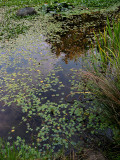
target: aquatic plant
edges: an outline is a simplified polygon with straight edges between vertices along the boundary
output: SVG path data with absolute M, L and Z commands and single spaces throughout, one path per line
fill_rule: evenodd
M 97 50 L 93 57 L 92 55 L 92 60 L 90 65 L 92 70 L 89 69 L 88 71 L 82 73 L 88 79 L 88 82 L 90 79 L 90 84 L 88 84 L 88 87 L 93 94 L 95 95 L 98 100 L 100 105 L 98 105 L 98 107 L 102 106 L 103 112 L 101 116 L 102 116 L 103 121 L 105 121 L 108 126 L 111 125 L 114 132 L 114 137 L 117 143 L 120 143 L 120 135 L 119 137 L 120 129 L 119 131 L 120 123 L 120 76 L 119 72 L 120 66 L 120 55 L 119 57 L 120 49 L 120 39 L 119 41 L 120 33 L 120 22 L 117 23 L 113 22 L 113 27 L 110 26 L 110 23 L 108 19 L 107 22 L 107 27 L 104 31 L 104 33 L 100 33 L 100 38 L 96 37 L 97 41 L 98 51 Z
M 89 108 L 89 106 L 94 106 L 97 102 L 90 103 L 90 97 L 93 98 L 91 93 L 85 90 L 82 84 L 78 81 L 74 75 L 72 80 L 69 78 L 72 88 L 71 87 L 72 92 L 70 94 L 67 98 L 67 102 L 63 101 L 67 93 L 64 82 L 61 81 L 59 76 L 57 76 L 57 72 L 61 72 L 62 68 L 61 67 L 55 68 L 50 73 L 45 76 L 39 68 L 39 66 L 42 66 L 44 59 L 39 62 L 32 56 L 30 51 L 26 50 L 25 53 L 19 52 L 19 54 L 7 49 L 6 53 L 1 54 L 1 59 L 0 63 L 1 67 L 1 73 L 2 77 L 0 79 L 0 93 L 2 96 L 0 100 L 3 104 L 3 112 L 9 106 L 13 110 L 18 112 L 16 113 L 22 113 L 22 118 L 20 123 L 16 126 L 12 126 L 10 132 L 10 136 L 16 138 L 15 145 L 12 146 L 7 143 L 7 146 L 2 143 L 1 148 L 1 157 L 8 159 L 7 155 L 13 159 L 17 157 L 24 158 L 26 159 L 32 157 L 38 158 L 40 153 L 45 156 L 46 150 L 50 150 L 53 154 L 56 150 L 59 151 L 62 147 L 66 150 L 71 148 L 75 148 L 77 144 L 73 137 L 84 133 L 87 129 L 94 133 L 94 129 L 99 129 L 100 127 L 99 118 L 95 118 L 97 113 L 96 108 Z M 26 144 L 23 139 L 16 135 L 17 131 L 22 124 L 26 125 L 26 129 L 24 130 L 25 134 L 29 139 L 30 146 Z M 8 38 L 10 38 L 13 34 L 23 33 L 24 27 L 19 25 L 10 31 L 11 32 Z M 33 1 L 30 3 L 30 1 L 14 1 L 14 4 L 20 5 L 31 5 Z M 69 99 L 73 101 L 68 101 L 68 97 L 74 96 L 74 93 L 80 94 L 78 100 Z M 11 26 L 8 25 L 3 32 L 9 32 L 9 29 Z M 12 4 L 13 5 L 12 1 L 7 1 L 6 3 L 8 6 Z M 41 52 L 37 54 L 37 59 L 41 55 L 45 56 Z M 55 99 L 60 99 L 56 104 Z M 32 149 L 38 146 L 38 150 Z M 56 88 L 58 88 L 59 92 L 56 92 Z M 26 64 L 29 64 L 29 67 L 26 67 Z M 52 99 L 50 100 L 46 99 L 49 97 Z M 36 4 L 40 2 L 36 1 L 35 5 Z M 51 1 L 47 2 L 51 4 Z M 88 92 L 89 96 L 86 95 Z M 101 128 L 104 126 L 103 123 Z M 28 147 L 30 149 L 28 152 Z M 64 89 L 66 92 L 65 94 Z
M 85 96 L 83 90 L 84 88 L 76 78 L 77 77 L 73 74 L 77 71 L 71 69 L 70 72 L 73 76 L 66 79 L 66 77 L 64 81 L 63 76 L 58 74 L 63 70 L 61 66 L 54 66 L 55 58 L 50 52 L 45 53 L 43 48 L 43 52 L 31 54 L 33 49 L 35 53 L 35 48 L 30 49 L 28 43 L 26 46 L 25 41 L 23 42 L 26 47 L 25 51 L 22 44 L 22 49 L 18 51 L 19 50 L 6 50 L 1 56 L 1 74 L 2 76 L 0 80 L 0 92 L 1 96 L 0 101 L 2 104 L 1 108 L 3 112 L 9 107 L 14 113 L 13 120 L 17 114 L 21 117 L 19 123 L 12 126 L 9 131 L 8 135 L 13 139 L 9 140 L 8 138 L 8 142 L 15 140 L 19 147 L 24 137 L 18 138 L 21 136 L 20 133 L 22 126 L 24 126 L 23 134 L 27 137 L 26 139 L 28 143 L 32 148 L 37 147 L 41 155 L 45 155 L 47 149 L 54 153 L 64 148 L 65 151 L 71 148 L 75 148 L 77 144 L 77 137 L 83 134 L 86 129 L 90 129 L 91 132 L 93 132 L 95 124 L 99 128 L 97 121 L 95 122 L 95 116 L 96 111 L 89 109 L 90 102 L 84 98 L 84 104 L 81 99 L 81 101 L 72 99 L 73 94 L 67 98 L 66 102 L 65 99 L 70 90 L 77 92 L 81 92 L 81 96 Z M 50 60 L 49 69 L 47 65 L 47 72 L 44 68 L 46 65 L 45 61 L 49 62 Z M 67 87 L 64 82 L 66 81 L 67 83 Z M 29 50 L 27 50 L 27 45 L 28 45 Z M 43 47 L 39 41 L 39 46 L 41 45 Z M 72 89 L 68 88 L 72 86 Z M 47 50 L 47 46 L 45 49 Z M 37 55 L 37 59 L 35 58 Z
M 62 2 L 68 3 L 81 4 L 93 7 L 104 7 L 108 6 L 107 7 L 113 4 L 118 3 L 119 3 L 119 0 L 108 0 L 110 1 L 104 0 L 96 0 L 98 1 L 94 0 L 66 0 L 68 1 L 64 0 L 56 0 L 58 1 L 54 0 L 41 0 L 43 1 L 36 0 L 28 1 L 18 0 L 20 1 L 14 0 L 5 0 L 7 1 L 2 0 L 1 4 L 0 5 L 0 6 L 4 6 L 5 3 L 7 6 L 16 5 L 20 6 L 21 4 L 21 6 L 24 5 L 35 5 L 42 4 L 46 3 L 51 4 L 55 2 L 61 3 Z
M 100 35 L 99 39 L 96 37 L 98 49 L 99 53 L 97 54 L 100 54 L 100 62 L 101 68 L 103 63 L 103 70 L 106 64 L 107 67 L 109 63 L 110 67 L 114 67 L 112 66 L 115 65 L 115 68 L 119 67 L 120 61 L 120 54 L 119 56 L 120 50 L 120 39 L 119 41 L 120 33 L 120 23 L 115 23 L 113 19 L 112 27 L 111 28 L 110 23 L 108 19 L 107 20 L 107 26 L 105 30 L 104 28 L 104 33 L 101 33 L 100 31 Z
M 37 147 L 33 148 L 29 145 L 25 144 L 25 142 L 23 139 L 22 141 L 20 137 L 17 137 L 17 141 L 14 143 L 10 144 L 10 143 L 5 141 L 2 139 L 0 139 L 0 159 L 3 160 L 31 160 L 40 159 L 44 160 L 48 159 L 52 159 L 52 152 L 51 154 L 50 150 L 46 152 L 46 155 L 44 156 L 42 156 Z M 58 157 L 57 153 L 54 157 Z

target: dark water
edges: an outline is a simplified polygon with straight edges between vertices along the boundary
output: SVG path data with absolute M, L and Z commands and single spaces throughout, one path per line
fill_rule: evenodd
M 31 102 L 32 106 L 34 103 L 34 98 L 32 101 L 33 92 L 37 99 L 41 99 L 40 106 L 48 101 L 53 102 L 59 104 L 66 104 L 71 105 L 75 100 L 84 99 L 84 96 L 76 95 L 72 97 L 70 95 L 66 101 L 66 97 L 70 94 L 72 85 L 70 80 L 76 79 L 76 86 L 80 80 L 79 73 L 78 71 L 78 76 L 73 78 L 74 74 L 73 70 L 85 70 L 86 66 L 84 62 L 85 57 L 88 58 L 92 54 L 90 49 L 91 45 L 94 45 L 95 40 L 93 31 L 97 32 L 100 28 L 102 31 L 105 24 L 101 24 L 102 18 L 100 21 L 101 16 L 97 19 L 98 23 L 94 26 L 85 27 L 78 27 L 75 29 L 73 27 L 78 25 L 79 16 L 77 20 L 75 16 L 76 21 L 71 25 L 70 21 L 68 21 L 69 31 L 68 31 L 61 35 L 60 43 L 47 43 L 46 39 L 43 35 L 39 35 L 37 43 L 36 41 L 36 37 L 31 37 L 31 41 L 27 39 L 25 43 L 15 43 L 13 48 L 5 48 L 1 51 L 0 60 L 0 89 L 1 89 L 0 93 L 1 97 L 0 106 L 0 137 L 6 138 L 10 136 L 14 138 L 16 135 L 24 138 L 29 141 L 33 135 L 33 137 L 37 135 L 35 128 L 43 123 L 42 119 L 33 114 L 33 118 L 29 120 L 29 117 L 27 112 L 24 113 L 21 104 L 26 105 Z M 85 22 L 95 21 L 95 14 L 93 18 L 84 15 L 81 21 L 83 25 L 83 18 Z M 26 123 L 29 123 L 32 127 L 32 131 L 29 132 L 29 137 L 26 133 L 27 127 Z M 49 79 L 45 79 L 50 76 L 50 80 L 53 81 L 52 87 L 47 88 L 47 92 L 45 87 L 50 83 Z M 27 116 L 27 122 L 24 122 L 21 118 Z M 22 103 L 22 98 L 27 103 Z M 53 82 L 56 81 L 56 77 L 59 82 Z M 36 113 L 36 110 L 33 109 L 33 112 Z M 60 85 L 64 85 L 63 89 Z M 75 88 L 74 91 L 78 91 Z M 18 104 L 20 100 L 20 106 Z M 53 114 L 51 110 L 50 114 Z M 67 118 L 70 120 L 70 117 Z

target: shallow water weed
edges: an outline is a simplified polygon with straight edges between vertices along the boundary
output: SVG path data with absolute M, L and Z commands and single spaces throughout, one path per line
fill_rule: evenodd
M 62 24 L 61 22 L 53 24 L 54 17 L 49 15 L 34 18 L 35 25 L 27 32 L 30 33 L 23 36 L 21 34 L 15 41 L 10 40 L 11 44 L 7 43 L 3 46 L 7 49 L 3 49 L 0 58 L 0 71 L 1 75 L 0 80 L 0 92 L 1 98 L 0 100 L 2 112 L 0 112 L 1 116 L 6 118 L 5 113 L 10 115 L 13 110 L 11 117 L 3 127 L 7 126 L 8 131 L 6 136 L 11 145 L 14 140 L 18 150 L 19 157 L 25 159 L 30 159 L 32 156 L 36 158 L 43 155 L 50 159 L 52 154 L 64 148 L 66 152 L 70 149 L 75 149 L 78 141 L 82 144 L 81 138 L 90 137 L 100 129 L 106 128 L 106 125 L 101 122 L 98 114 L 102 114 L 101 109 L 97 110 L 94 106 L 98 103 L 92 100 L 95 98 L 83 83 L 81 79 L 78 75 L 78 71 L 74 69 L 67 71 L 59 65 L 58 67 L 59 60 L 62 59 L 62 55 L 57 59 L 55 54 L 52 53 L 52 48 L 50 43 L 46 43 L 46 39 L 45 35 L 54 36 L 54 33 L 61 32 Z M 29 26 L 31 25 L 30 21 L 32 17 L 26 17 L 21 20 L 21 24 L 24 20 Z M 17 22 L 21 19 L 15 17 L 13 12 L 8 19 L 11 17 Z M 23 30 L 18 27 L 15 33 L 19 33 Z M 54 40 L 60 40 L 60 35 L 54 37 Z M 50 150 L 49 156 L 45 154 L 47 150 Z M 83 14 L 83 17 L 89 16 L 87 14 Z M 7 27 L 10 28 L 9 24 Z M 89 138 L 87 138 L 88 142 Z
M 38 137 L 35 141 L 34 143 L 38 143 L 38 145 L 44 144 L 44 145 L 41 150 L 45 150 L 47 145 L 47 148 L 50 147 L 48 142 L 46 142 L 47 140 L 51 141 L 49 138 L 54 139 L 54 143 L 57 145 L 61 144 L 65 143 L 66 148 L 67 146 L 67 142 L 66 144 L 65 141 L 65 139 L 57 137 L 49 137 L 50 132 L 52 132 L 56 135 L 59 128 L 59 133 L 60 131 L 61 133 L 63 128 L 59 126 L 58 122 L 58 118 L 55 116 L 61 116 L 60 120 L 62 123 L 62 116 L 60 112 L 60 109 L 65 108 L 63 107 L 67 108 L 68 104 L 63 104 L 59 105 L 53 101 L 54 102 L 47 101 L 48 96 L 55 95 L 54 99 L 60 95 L 60 93 L 56 93 L 56 85 L 57 87 L 58 85 L 61 90 L 64 86 L 64 85 L 60 80 L 59 82 L 59 77 L 56 77 L 56 72 L 60 71 L 63 69 L 62 68 L 58 66 L 59 67 L 53 68 L 55 69 L 47 72 L 48 76 L 41 73 L 41 69 L 40 68 L 38 72 L 38 59 L 33 58 L 29 58 L 28 53 L 29 52 L 24 52 L 24 57 L 21 52 L 21 50 L 18 57 L 16 57 L 16 52 L 12 52 L 13 56 L 11 58 L 11 53 L 5 53 L 1 55 L 3 57 L 1 63 L 2 68 L 1 71 L 2 76 L 3 74 L 1 81 L 1 86 L 2 90 L 0 91 L 2 96 L 1 101 L 3 105 L 3 109 L 7 110 L 6 109 L 6 105 L 11 107 L 11 109 L 19 111 L 22 115 L 22 121 L 18 123 L 20 124 L 19 125 L 25 124 L 26 128 L 24 132 L 24 134 L 30 135 L 29 138 L 30 141 L 36 137 L 37 136 Z M 17 130 L 17 126 L 14 126 L 14 130 L 12 126 L 10 134 L 11 136 L 15 134 Z M 25 62 L 30 67 L 26 67 L 22 65 L 21 66 L 21 62 Z M 40 61 L 40 66 L 42 65 L 43 69 L 42 61 Z M 43 59 L 43 64 L 46 59 L 47 58 Z M 61 94 L 61 98 L 65 95 Z M 54 144 L 52 144 L 53 146 L 52 150 L 53 148 L 54 150 Z M 42 57 L 42 54 L 38 55 Z M 68 133 L 66 130 L 66 134 L 68 135 Z M 29 62 L 28 64 L 29 60 L 30 59 L 30 64 Z
M 18 65 L 17 70 L 7 70 L 7 65 L 2 65 L 2 69 L 1 72 L 3 76 L 1 82 L 1 88 L 3 83 L 4 85 L 3 89 L 1 92 L 2 96 L 1 100 L 3 103 L 4 108 L 9 105 L 13 110 L 18 110 L 21 114 L 21 120 L 18 126 L 12 126 L 11 131 L 9 135 L 14 138 L 21 135 L 17 134 L 20 129 L 20 126 L 24 126 L 24 136 L 27 136 L 29 142 L 32 146 L 37 145 L 40 151 L 43 152 L 47 149 L 51 149 L 52 152 L 57 151 L 63 147 L 68 149 L 71 144 L 74 146 L 77 142 L 77 136 L 81 133 L 82 134 L 85 129 L 85 120 L 90 113 L 86 110 L 85 105 L 81 102 L 77 101 L 74 103 L 66 103 L 64 98 L 69 92 L 64 84 L 64 81 L 61 81 L 58 72 L 61 72 L 63 69 L 59 66 L 51 68 L 49 72 L 45 74 L 40 72 L 44 67 L 44 63 L 47 59 L 44 52 L 44 56 L 41 54 L 36 54 L 44 57 L 43 61 L 40 61 L 39 70 L 38 67 L 38 57 L 37 59 L 33 56 L 27 56 L 28 52 L 24 52 L 24 58 L 26 59 L 25 63 L 31 61 L 28 64 L 29 67 L 27 67 L 20 65 L 22 60 L 23 54 L 19 54 L 18 60 L 16 57 L 11 59 L 12 58 L 6 58 L 10 66 L 15 67 Z M 73 75 L 71 80 L 71 84 L 73 92 L 76 91 L 80 93 L 84 94 L 82 84 L 80 87 L 80 82 L 75 80 L 76 77 Z M 95 118 L 91 114 L 90 123 Z M 89 106 L 89 100 L 84 102 Z M 92 125 L 86 126 L 92 128 Z M 55 90 L 59 87 L 59 91 Z M 15 51 L 13 56 L 16 56 Z M 47 57 L 50 54 L 46 54 Z M 71 72 L 75 72 L 73 69 Z M 10 94 L 4 94 L 5 92 Z M 72 142 L 73 136 L 74 140 Z M 10 56 L 8 53 L 8 57 Z

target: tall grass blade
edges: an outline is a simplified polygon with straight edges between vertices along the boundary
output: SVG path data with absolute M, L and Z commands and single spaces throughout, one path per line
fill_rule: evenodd
M 108 18 L 107 19 L 107 27 L 108 25 L 107 30 L 111 39 L 113 39 L 112 28 L 111 30 L 110 24 Z

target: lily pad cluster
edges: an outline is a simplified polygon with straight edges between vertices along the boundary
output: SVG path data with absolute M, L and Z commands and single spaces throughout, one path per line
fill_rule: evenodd
M 61 66 L 56 66 L 55 68 L 45 75 L 42 72 L 43 62 L 48 61 L 45 57 L 45 55 L 41 52 L 37 54 L 37 59 L 31 55 L 30 51 L 22 52 L 22 51 L 18 54 L 17 50 L 13 55 L 10 50 L 9 54 L 5 53 L 1 55 L 2 62 L 0 63 L 2 67 L 1 70 L 0 89 L 0 93 L 2 96 L 0 100 L 3 104 L 3 109 L 6 110 L 7 106 L 13 110 L 22 113 L 20 123 L 12 127 L 9 136 L 15 139 L 17 144 L 19 136 L 22 139 L 27 136 L 26 141 L 29 141 L 30 145 L 35 148 L 37 146 L 40 152 L 43 153 L 47 150 L 51 150 L 53 152 L 58 151 L 63 147 L 68 150 L 72 145 L 73 147 L 76 145 L 79 138 L 87 128 L 92 129 L 97 122 L 93 124 L 95 117 L 94 111 L 85 106 L 94 106 L 94 104 L 90 104 L 89 99 L 87 102 L 87 95 L 83 95 L 83 91 L 84 87 L 80 82 L 79 77 L 77 81 L 76 73 L 78 72 L 72 69 L 69 72 L 73 75 L 69 79 L 68 83 L 71 87 L 71 92 L 68 97 L 66 94 L 67 90 L 65 83 L 58 73 L 63 70 Z M 77 92 L 81 97 L 83 101 L 84 98 L 84 103 L 79 100 L 74 101 L 74 93 Z M 24 132 L 24 136 L 21 136 L 20 132 L 19 132 L 23 125 L 25 127 Z M 38 58 L 42 59 L 41 60 L 39 65 Z M 18 147 L 21 142 L 20 140 Z M 27 63 L 29 64 L 27 68 Z M 9 55 L 12 54 L 12 57 Z M 67 99 L 65 100 L 66 95 Z M 93 95 L 89 95 L 89 97 Z M 50 54 L 49 57 L 50 60 Z M 99 129 L 99 123 L 98 126 Z
M 50 4 L 44 4 L 42 7 L 42 11 L 46 13 L 53 13 L 60 12 L 64 12 L 68 10 L 73 8 L 73 5 L 69 3 L 64 2 L 60 3 L 54 2 L 56 3 Z

